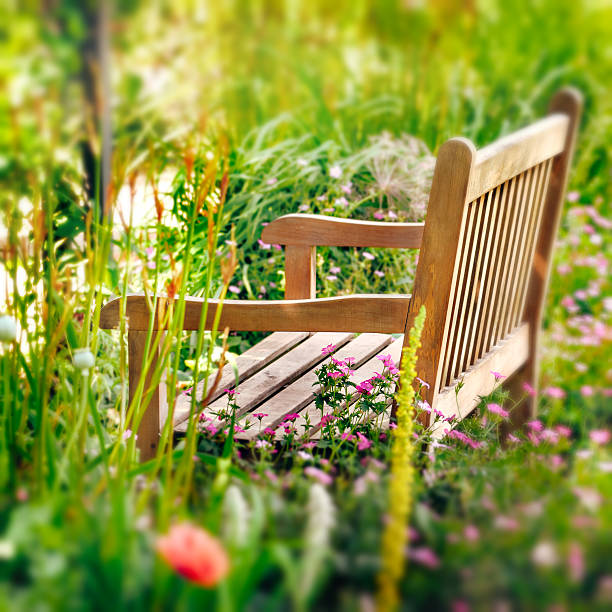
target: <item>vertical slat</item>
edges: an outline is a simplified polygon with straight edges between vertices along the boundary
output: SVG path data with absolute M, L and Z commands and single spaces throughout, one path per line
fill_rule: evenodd
M 515 285 L 508 308 L 509 313 L 507 329 L 513 329 L 518 322 L 517 312 L 519 307 L 520 298 L 523 289 L 524 273 L 529 252 L 530 241 L 533 235 L 537 218 L 539 203 L 539 194 L 545 170 L 543 164 L 540 164 L 533 168 L 534 175 L 531 187 L 526 203 L 527 213 L 523 223 L 523 231 L 521 239 L 521 250 L 515 274 Z
M 502 186 L 498 186 L 491 193 L 487 203 L 489 209 L 487 213 L 489 221 L 486 230 L 481 271 L 479 275 L 478 293 L 476 297 L 475 311 L 470 329 L 469 349 L 466 354 L 466 367 L 472 365 L 478 358 L 478 348 L 485 320 L 484 315 L 486 307 L 486 300 L 489 290 L 493 273 L 491 266 L 495 254 L 498 225 L 500 215 L 499 210 L 499 201 L 501 196 Z
M 504 270 L 506 262 L 506 256 L 510 233 L 509 228 L 513 213 L 512 206 L 517 182 L 517 178 L 515 177 L 507 182 L 501 206 L 501 210 L 500 221 L 502 225 L 501 230 L 502 234 L 497 247 L 496 264 L 494 270 L 494 278 L 492 284 L 490 300 L 488 308 L 489 315 L 487 321 L 481 348 L 481 355 L 485 353 L 492 348 L 496 341 L 495 336 L 495 330 L 499 321 L 501 304 L 501 296 L 504 279 Z
M 448 385 L 452 377 L 452 362 L 457 349 L 457 344 L 460 340 L 459 319 L 461 308 L 461 298 L 464 297 L 468 286 L 468 278 L 470 254 L 470 247 L 474 239 L 476 213 L 475 215 L 476 203 L 472 202 L 466 206 L 467 212 L 467 217 L 464 223 L 466 227 L 464 233 L 461 250 L 459 254 L 458 269 L 458 277 L 456 286 L 451 297 L 449 331 L 447 343 L 442 363 L 442 375 L 441 380 L 442 386 Z
M 541 173 L 537 191 L 535 192 L 534 211 L 531 227 L 526 246 L 526 253 L 522 263 L 519 285 L 519 289 L 517 292 L 516 301 L 513 312 L 513 318 L 514 326 L 518 325 L 521 321 L 524 307 L 528 281 L 528 273 L 531 267 L 535 246 L 536 238 L 540 230 L 542 219 L 542 212 L 546 193 L 548 186 L 552 161 L 548 160 L 542 164 Z
M 136 442 L 137 446 L 140 450 L 140 461 L 147 461 L 155 456 L 159 442 L 160 420 L 160 405 L 165 403 L 165 385 L 160 384 L 154 391 L 137 430 L 138 436 Z M 128 331 L 128 357 L 129 379 L 129 399 L 131 405 L 139 383 L 145 358 L 145 350 L 147 331 Z M 147 392 L 151 382 L 151 377 L 156 367 L 156 360 L 154 359 L 147 373 L 143 391 L 143 397 Z M 138 406 L 134 412 L 139 412 Z
M 517 237 L 515 243 L 509 276 L 510 278 L 510 285 L 508 297 L 506 302 L 501 334 L 502 339 L 512 330 L 512 321 L 511 319 L 512 309 L 518 288 L 518 281 L 520 266 L 525 250 L 525 241 L 529 216 L 532 206 L 532 202 L 535 185 L 539 172 L 537 167 L 526 170 L 527 182 L 520 205 L 520 214 L 517 223 Z
M 477 261 L 484 218 L 485 204 L 485 196 L 481 196 L 478 201 L 474 203 L 475 209 L 475 219 L 473 239 L 468 249 L 468 267 L 465 292 L 460 296 L 461 306 L 457 326 L 458 340 L 456 343 L 450 365 L 451 376 L 453 380 L 458 376 L 461 370 L 461 355 L 465 346 L 467 318 L 472 304 L 472 293 L 475 280 Z
M 517 177 L 517 182 L 513 199 L 509 204 L 511 207 L 511 216 L 509 222 L 509 228 L 510 232 L 503 257 L 502 279 L 497 320 L 496 321 L 491 344 L 495 345 L 503 336 L 503 330 L 505 310 L 508 301 L 511 284 L 510 276 L 512 268 L 513 254 L 516 248 L 518 220 L 520 217 L 520 207 L 526 185 L 526 172 Z
M 285 299 L 314 299 L 316 296 L 316 247 L 288 245 L 285 248 Z
M 494 193 L 490 191 L 481 200 L 481 222 L 477 236 L 477 240 L 473 248 L 472 256 L 475 260 L 473 280 L 469 290 L 469 301 L 465 319 L 463 335 L 457 366 L 457 375 L 466 370 L 469 365 L 472 351 L 481 295 L 484 270 L 483 263 L 488 256 L 488 251 L 490 239 L 489 224 Z

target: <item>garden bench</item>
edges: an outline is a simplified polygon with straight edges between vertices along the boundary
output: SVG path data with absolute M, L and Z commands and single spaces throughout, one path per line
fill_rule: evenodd
M 271 222 L 263 231 L 262 240 L 285 246 L 286 300 L 274 301 L 224 301 L 219 329 L 275 331 L 236 359 L 239 373 L 239 416 L 255 412 L 267 413 L 265 424 L 276 424 L 288 413 L 309 414 L 315 423 L 321 414 L 314 407 L 314 369 L 324 358 L 320 350 L 330 343 L 339 346 L 339 356 L 354 356 L 357 380 L 369 378 L 380 365 L 375 356 L 383 350 L 399 362 L 405 331 L 409 329 L 422 304 L 427 310 L 417 368 L 419 377 L 430 385 L 422 391 L 423 399 L 446 416 L 466 417 L 479 403 L 479 397 L 490 393 L 496 381 L 491 372 L 498 372 L 518 404 L 511 417 L 517 427 L 535 412 L 535 397 L 523 391 L 524 382 L 537 389 L 539 335 L 554 242 L 561 215 L 568 172 L 582 105 L 580 93 L 566 88 L 552 98 L 548 116 L 479 150 L 466 138 L 453 138 L 442 145 L 438 153 L 425 223 L 389 223 L 352 220 L 294 213 Z M 315 250 L 317 246 L 378 247 L 420 250 L 412 295 L 357 295 L 315 299 Z M 130 398 L 134 394 L 141 370 L 149 311 L 144 296 L 129 295 L 127 301 Z M 158 442 L 164 384 L 154 394 L 138 432 L 142 459 L 153 456 Z M 227 365 L 207 411 L 226 405 L 225 389 L 235 386 L 235 371 Z M 198 330 L 203 299 L 187 298 L 183 329 Z M 102 308 L 101 328 L 115 328 L 119 323 L 119 297 Z M 184 430 L 190 399 L 179 395 L 175 411 L 175 427 Z M 206 327 L 212 326 L 218 301 L 210 299 Z

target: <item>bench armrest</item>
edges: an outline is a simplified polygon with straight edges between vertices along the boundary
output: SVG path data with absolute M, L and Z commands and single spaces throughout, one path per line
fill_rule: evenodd
M 274 220 L 265 227 L 262 233 L 262 240 L 267 243 L 302 247 L 321 246 L 370 247 L 403 248 L 420 248 L 423 234 L 424 223 L 396 223 L 365 221 L 309 214 L 289 214 Z
M 223 302 L 219 324 L 219 330 L 227 327 L 235 331 L 339 331 L 352 332 L 403 333 L 410 300 L 410 295 L 354 295 L 328 298 L 295 300 L 255 301 L 227 300 Z M 126 311 L 130 330 L 148 330 L 150 311 L 145 295 L 127 295 Z M 185 314 L 182 330 L 198 330 L 204 301 L 200 298 L 186 298 Z M 120 298 L 115 298 L 104 305 L 101 312 L 100 327 L 104 329 L 116 328 L 119 324 Z M 206 329 L 212 328 L 219 301 L 211 298 L 208 302 Z M 163 320 L 162 311 L 169 299 L 160 297 L 157 301 L 154 329 L 160 329 L 158 322 Z

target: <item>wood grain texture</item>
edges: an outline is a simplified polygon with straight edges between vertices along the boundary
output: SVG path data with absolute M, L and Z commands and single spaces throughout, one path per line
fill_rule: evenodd
M 455 416 L 460 419 L 465 418 L 480 402 L 480 396 L 489 395 L 497 383 L 492 373 L 494 371 L 508 377 L 521 368 L 529 356 L 529 324 L 523 324 L 512 334 L 502 341 L 491 351 L 465 372 L 462 378 L 463 385 L 457 395 L 456 384 L 442 389 L 437 397 L 435 408 L 448 417 Z
M 475 158 L 475 171 L 472 176 L 467 193 L 467 199 L 471 201 L 511 178 L 540 163 L 561 153 L 564 149 L 566 142 L 566 135 L 570 121 L 568 116 L 562 110 L 527 127 L 502 138 L 478 151 Z
M 267 414 L 261 420 L 261 431 L 267 427 L 275 427 L 279 425 L 285 415 L 298 412 L 314 400 L 315 394 L 318 390 L 317 377 L 313 368 L 297 380 L 258 406 L 255 412 Z M 354 360 L 352 368 L 356 370 L 366 361 L 383 350 L 392 342 L 393 337 L 386 334 L 361 334 L 343 347 L 334 354 L 334 358 L 342 360 L 352 356 Z M 247 417 L 254 426 L 247 430 L 243 436 L 247 439 L 257 438 L 260 430 L 259 421 L 248 414 Z
M 248 378 L 280 356 L 284 354 L 309 337 L 309 332 L 275 332 L 247 350 L 236 358 L 234 364 L 228 364 L 224 367 L 221 379 L 216 390 L 210 397 L 210 402 L 223 395 L 225 389 L 235 388 L 237 376 L 239 383 L 243 382 Z M 174 423 L 175 427 L 187 420 L 189 416 L 191 407 L 191 395 L 180 394 L 176 401 Z M 196 398 L 201 402 L 203 395 L 204 381 L 196 386 Z M 212 374 L 209 378 L 207 389 L 211 387 L 216 375 Z
M 227 300 L 223 302 L 219 327 L 239 331 L 338 331 L 388 333 L 403 333 L 410 300 L 410 296 L 392 295 L 352 295 L 352 296 L 302 300 L 250 301 Z M 144 330 L 148 327 L 150 315 L 146 299 L 143 295 L 128 295 L 126 309 L 130 330 Z M 202 298 L 187 298 L 183 330 L 198 330 L 203 303 Z M 119 297 L 107 303 L 102 309 L 99 325 L 104 329 L 117 327 L 119 319 Z M 211 329 L 219 301 L 210 299 L 205 329 Z M 166 306 L 167 299 L 159 297 L 158 312 Z M 161 321 L 161 317 L 156 315 L 155 321 Z
M 449 305 L 452 292 L 457 282 L 456 258 L 465 233 L 466 196 L 476 150 L 469 140 L 457 138 L 449 140 L 440 148 L 435 170 L 425 224 L 422 246 L 416 273 L 413 297 L 406 323 L 404 341 L 408 342 L 408 333 L 421 306 L 426 307 L 426 318 L 421 340 L 422 344 L 417 363 L 418 376 L 430 385 L 423 398 L 432 405 L 439 386 L 441 373 L 438 364 L 443 357 L 450 325 Z
M 254 409 L 284 386 L 290 384 L 325 358 L 321 351 L 325 346 L 332 344 L 341 347 L 351 340 L 353 335 L 349 333 L 338 333 L 322 332 L 314 335 L 248 379 L 240 385 L 236 399 L 238 405 L 237 418 Z M 204 413 L 210 417 L 214 417 L 214 413 L 225 409 L 227 402 L 227 396 L 221 396 L 207 407 Z
M 314 299 L 316 296 L 316 247 L 310 246 L 302 246 L 288 245 L 285 249 L 285 298 L 290 300 L 297 299 Z
M 268 224 L 262 232 L 262 239 L 266 242 L 284 245 L 305 246 L 385 247 L 390 248 L 420 248 L 424 227 L 424 223 L 396 223 L 365 221 L 306 214 L 291 214 L 280 217 Z
M 557 93 L 550 102 L 549 110 L 553 115 L 564 114 L 568 119 L 569 125 L 566 134 L 562 153 L 553 159 L 543 211 L 543 218 L 529 275 L 529 279 L 522 320 L 529 322 L 531 331 L 530 338 L 529 359 L 522 371 L 521 376 L 514 376 L 513 388 L 520 390 L 526 381 L 537 391 L 535 395 L 527 397 L 516 409 L 513 416 L 515 425 L 520 425 L 534 415 L 536 407 L 539 367 L 539 340 L 546 293 L 549 282 L 554 244 L 560 222 L 569 170 L 574 152 L 583 103 L 581 93 L 572 88 L 565 88 Z
M 165 395 L 165 385 L 161 384 L 155 389 L 137 429 L 138 433 L 136 444 L 140 451 L 140 461 L 147 461 L 155 456 L 159 444 L 160 422 L 160 406 L 166 402 Z M 130 330 L 128 336 L 129 401 L 131 405 L 136 392 L 142 372 L 145 354 L 147 332 Z M 152 373 L 157 365 L 154 359 L 148 371 L 142 395 L 146 394 L 150 386 Z

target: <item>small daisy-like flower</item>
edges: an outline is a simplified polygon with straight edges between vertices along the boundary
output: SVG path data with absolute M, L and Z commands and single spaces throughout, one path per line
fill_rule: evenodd
M 322 354 L 325 355 L 329 355 L 333 353 L 336 349 L 336 346 L 332 344 L 330 344 L 325 347 L 321 349 Z
M 330 177 L 335 178 L 340 178 L 342 175 L 342 171 L 339 165 L 335 165 L 331 167 L 330 166 L 329 173 Z

